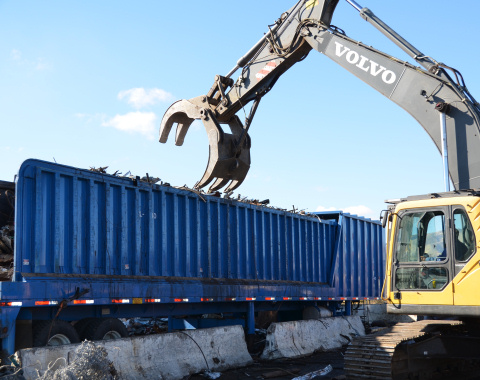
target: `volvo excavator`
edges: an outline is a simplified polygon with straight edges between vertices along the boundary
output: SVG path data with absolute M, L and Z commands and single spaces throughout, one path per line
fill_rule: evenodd
M 342 29 L 331 24 L 332 17 L 339 0 L 301 0 L 268 27 L 267 32 L 237 63 L 227 75 L 216 75 L 212 87 L 205 95 L 172 104 L 163 117 L 160 128 L 160 142 L 165 143 L 172 128 L 176 124 L 175 145 L 182 145 L 192 121 L 199 119 L 203 121 L 209 139 L 209 160 L 204 174 L 195 187 L 200 189 L 212 183 L 208 191 L 215 192 L 226 186 L 227 195 L 242 184 L 249 169 L 251 140 L 248 132 L 262 97 L 268 93 L 282 74 L 314 50 L 324 54 L 407 111 L 426 131 L 443 155 L 446 192 L 389 201 L 389 206 L 383 217 L 387 235 L 386 275 L 382 292 L 389 313 L 427 315 L 428 319 L 406 324 L 398 324 L 392 328 L 354 340 L 346 352 L 345 367 L 349 378 L 396 379 L 450 378 L 478 376 L 480 365 L 480 267 L 480 105 L 469 92 L 460 72 L 419 51 L 368 9 L 351 0 L 345 0 L 356 9 L 362 18 L 371 24 L 412 58 L 416 66 L 349 38 Z M 250 104 L 249 114 L 243 122 L 236 114 Z M 450 191 L 450 179 L 455 189 Z

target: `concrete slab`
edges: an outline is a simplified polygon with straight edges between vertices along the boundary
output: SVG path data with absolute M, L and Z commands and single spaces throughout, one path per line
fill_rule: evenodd
M 107 341 L 98 341 L 94 343 L 105 348 L 108 354 L 107 360 L 112 362 L 121 380 L 149 379 L 157 379 L 176 380 L 195 373 L 199 373 L 206 370 L 219 371 L 244 366 L 251 363 L 252 359 L 247 350 L 243 329 L 240 325 L 216 328 L 192 330 Z M 28 380 L 37 378 L 37 369 L 41 373 L 56 361 L 58 366 L 68 364 L 74 359 L 74 353 L 79 344 L 62 346 L 35 348 L 20 350 L 16 354 L 24 370 L 24 376 Z
M 351 341 L 352 337 L 365 335 L 365 331 L 361 319 L 357 316 L 344 317 L 324 318 L 317 320 L 309 320 L 275 323 L 271 325 L 267 331 L 266 344 L 265 348 L 261 356 L 262 359 L 269 360 L 281 358 L 291 358 L 309 355 L 317 351 L 327 351 L 339 348 Z

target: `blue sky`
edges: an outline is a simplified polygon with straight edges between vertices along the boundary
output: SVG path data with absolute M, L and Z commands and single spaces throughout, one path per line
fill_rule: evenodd
M 208 1 L 46 1 L 0 0 L 0 158 L 0 180 L 12 180 L 22 161 L 28 158 L 36 158 L 84 168 L 106 166 L 111 173 L 117 170 L 143 176 L 146 172 L 174 185 L 194 185 L 204 172 L 208 156 L 208 141 L 203 126 L 197 123 L 187 134 L 184 146 L 176 148 L 171 137 L 167 144 L 158 144 L 158 129 L 163 113 L 174 100 L 195 97 L 207 92 L 216 74 L 225 75 L 278 17 L 296 2 L 287 0 L 226 2 Z M 308 57 L 285 73 L 261 103 L 250 131 L 252 139 L 252 164 L 248 177 L 235 194 L 261 200 L 269 198 L 274 206 L 290 209 L 294 207 L 308 211 L 337 209 L 377 218 L 385 199 L 443 190 L 442 161 L 437 149 L 422 128 L 407 113 L 321 54 L 312 51 Z M 477 71 L 480 54 L 478 47 L 480 3 L 476 0 L 453 2 L 445 0 L 421 1 L 361 0 L 360 5 L 368 7 L 422 52 L 461 71 L 472 94 L 480 98 L 480 78 Z M 346 1 L 341 0 L 331 23 L 344 29 L 348 36 L 402 59 L 409 58 L 363 19 Z

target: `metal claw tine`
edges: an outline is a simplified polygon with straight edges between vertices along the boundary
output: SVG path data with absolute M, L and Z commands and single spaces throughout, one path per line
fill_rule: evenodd
M 207 170 L 204 174 L 202 178 L 195 184 L 195 188 L 200 189 L 208 185 L 215 177 L 212 173 Z
M 224 186 L 229 182 L 229 179 L 227 178 L 217 178 L 217 179 L 210 187 L 208 191 L 210 193 L 214 192 L 218 190 Z
M 227 193 L 234 190 L 240 186 L 243 183 L 244 179 L 240 180 L 232 180 L 230 184 L 228 186 L 224 191 L 226 193 Z
M 179 146 L 183 145 L 184 139 L 187 132 L 191 124 L 191 122 L 187 124 L 183 123 L 178 123 L 176 131 L 175 141 L 175 145 Z

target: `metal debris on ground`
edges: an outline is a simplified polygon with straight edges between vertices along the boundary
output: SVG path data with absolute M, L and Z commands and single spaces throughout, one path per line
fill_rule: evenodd
M 298 377 L 293 378 L 292 380 L 309 380 L 317 377 L 324 376 L 331 372 L 333 369 L 331 365 L 329 365 L 324 368 L 320 370 L 312 372 L 309 373 Z
M 116 371 L 111 362 L 106 359 L 108 355 L 105 348 L 95 345 L 95 343 L 88 341 L 84 341 L 75 351 L 74 357 L 70 364 L 58 367 L 58 359 L 55 363 L 50 363 L 48 368 L 43 375 L 38 374 L 38 380 L 96 380 L 100 379 L 105 380 L 117 380 L 117 376 Z
M 3 380 L 25 380 L 25 378 L 23 375 L 23 370 L 20 368 L 16 367 L 13 365 L 2 365 L 4 366 L 0 366 L 0 378 Z
M 220 372 L 216 372 L 206 371 L 202 373 L 203 376 L 209 379 L 213 380 L 218 379 L 221 375 L 221 373 Z
M 291 368 L 287 370 L 285 369 L 280 369 L 270 372 L 264 373 L 263 372 L 262 377 L 266 379 L 273 379 L 285 376 L 286 375 L 295 375 L 300 372 L 300 368 Z

